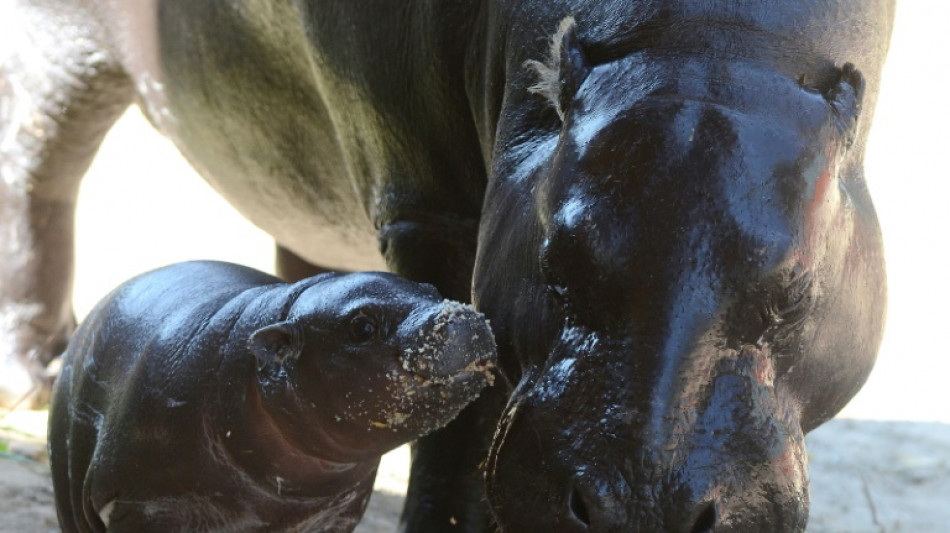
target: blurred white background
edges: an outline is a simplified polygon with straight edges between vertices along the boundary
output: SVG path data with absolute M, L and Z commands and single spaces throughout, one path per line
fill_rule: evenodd
M 945 26 L 950 18 L 950 3 L 936 0 L 906 0 L 899 2 L 897 24 L 885 73 L 866 164 L 868 179 L 877 204 L 887 248 L 890 294 L 887 332 L 874 374 L 857 398 L 846 409 L 842 416 L 871 419 L 950 421 L 950 339 L 941 336 L 950 329 L 950 275 L 947 257 L 950 186 L 950 74 L 950 38 Z M 80 319 L 101 296 L 126 279 L 145 270 L 187 259 L 219 259 L 238 262 L 264 270 L 272 270 L 273 255 L 271 239 L 243 219 L 196 176 L 169 143 L 153 132 L 135 108 L 114 127 L 83 184 L 77 219 L 77 264 L 75 303 Z

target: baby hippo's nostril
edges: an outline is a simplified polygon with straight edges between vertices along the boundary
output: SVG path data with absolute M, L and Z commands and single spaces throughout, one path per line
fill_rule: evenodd
M 590 527 L 590 516 L 588 508 L 583 495 L 576 485 L 572 489 L 569 499 L 569 507 L 571 513 L 575 519 L 586 527 Z

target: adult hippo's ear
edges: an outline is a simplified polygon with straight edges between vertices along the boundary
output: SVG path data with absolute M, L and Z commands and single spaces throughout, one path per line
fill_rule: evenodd
M 863 75 L 850 62 L 840 67 L 838 79 L 835 84 L 822 92 L 834 112 L 835 124 L 839 132 L 845 139 L 846 146 L 850 147 L 853 143 L 855 138 L 863 101 L 865 88 L 865 81 Z
M 543 95 L 554 105 L 559 116 L 563 121 L 579 88 L 590 73 L 591 67 L 577 36 L 575 18 L 566 16 L 552 39 L 549 58 L 545 61 L 527 61 L 526 66 L 534 70 L 538 76 L 538 82 L 529 88 L 530 92 Z
M 562 22 L 561 27 L 560 49 L 559 53 L 560 57 L 558 105 L 562 118 L 571 106 L 571 104 L 581 85 L 590 73 L 590 66 L 577 37 L 575 20 L 571 17 Z
M 303 348 L 303 338 L 298 325 L 292 322 L 285 321 L 260 328 L 252 333 L 248 340 L 248 349 L 256 357 L 259 370 L 270 364 L 280 364 L 289 358 L 294 359 L 299 357 Z

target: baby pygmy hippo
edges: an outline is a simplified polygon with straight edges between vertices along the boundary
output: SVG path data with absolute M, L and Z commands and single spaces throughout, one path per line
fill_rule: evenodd
M 220 262 L 182 263 L 144 274 L 118 287 L 93 309 L 68 346 L 52 402 L 49 426 L 49 449 L 58 515 L 63 531 L 352 531 L 366 507 L 381 454 L 446 424 L 490 382 L 496 347 L 486 320 L 468 306 L 443 300 L 434 288 L 384 273 L 322 274 L 291 285 L 252 269 Z

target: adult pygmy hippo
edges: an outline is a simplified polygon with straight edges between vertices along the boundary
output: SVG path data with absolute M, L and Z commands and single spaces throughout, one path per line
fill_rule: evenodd
M 133 100 L 225 198 L 278 242 L 282 277 L 317 266 L 361 270 L 387 268 L 409 279 L 431 283 L 450 299 L 468 299 L 491 320 L 505 385 L 488 389 L 450 424 L 418 441 L 401 528 L 410 532 L 453 530 L 471 532 L 802 531 L 808 518 L 805 434 L 835 414 L 861 388 L 873 365 L 883 329 L 886 289 L 881 233 L 863 174 L 864 153 L 893 19 L 893 0 L 18 0 L 0 3 L 9 47 L 0 47 L 0 114 L 5 112 L 0 157 L 0 360 L 10 368 L 0 375 L 0 394 L 41 381 L 44 365 L 70 332 L 70 234 L 77 183 L 108 126 Z
M 391 274 L 322 274 L 290 285 L 255 270 L 226 263 L 196 262 L 179 264 L 139 276 L 116 289 L 95 308 L 70 341 L 54 394 L 50 417 L 49 448 L 59 520 L 64 531 L 349 531 L 355 526 L 369 498 L 380 454 L 446 424 L 490 382 L 489 368 L 495 359 L 494 342 L 485 319 L 467 306 L 442 299 L 433 287 L 409 282 Z

